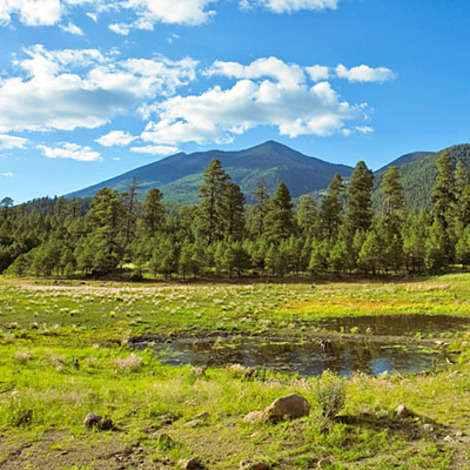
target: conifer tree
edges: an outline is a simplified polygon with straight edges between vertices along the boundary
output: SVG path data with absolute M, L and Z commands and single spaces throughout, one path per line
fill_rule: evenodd
M 225 227 L 224 233 L 226 240 L 240 240 L 243 238 L 245 225 L 244 210 L 245 198 L 238 185 L 232 182 L 227 183 L 222 197 L 223 197 L 221 208 L 221 213 L 220 215 L 223 219 Z
M 147 193 L 144 205 L 144 210 L 143 219 L 145 227 L 146 234 L 151 237 L 155 234 L 156 231 L 162 228 L 164 220 L 164 216 L 165 212 L 164 206 L 162 202 L 163 196 L 159 189 L 155 188 L 151 188 Z
M 269 210 L 269 203 L 270 197 L 264 180 L 258 180 L 256 189 L 253 192 L 253 196 L 256 202 L 252 209 L 250 220 L 250 230 L 256 238 L 263 236 L 265 229 L 265 221 L 267 214 Z
M 291 235 L 295 233 L 295 224 L 294 219 L 293 206 L 289 190 L 285 184 L 281 181 L 275 194 L 269 204 L 269 210 L 266 217 L 266 233 L 269 240 L 278 242 L 283 239 L 287 238 Z
M 337 238 L 341 221 L 341 213 L 343 209 L 343 200 L 345 188 L 343 180 L 339 174 L 335 174 L 328 188 L 327 194 L 322 198 L 321 203 L 320 217 L 321 221 L 321 228 L 322 236 L 334 243 Z
M 316 203 L 315 202 L 310 195 L 307 194 L 300 196 L 297 210 L 296 214 L 297 222 L 303 236 L 317 236 L 319 229 L 319 216 Z
M 352 174 L 347 191 L 347 207 L 345 224 L 350 235 L 354 236 L 355 231 L 360 230 L 367 232 L 371 225 L 373 216 L 373 212 L 371 194 L 374 179 L 373 174 L 367 167 L 362 160 L 356 166 Z
M 204 183 L 199 189 L 199 196 L 201 200 L 198 209 L 197 231 L 200 236 L 209 244 L 223 239 L 225 223 L 223 216 L 224 210 L 223 206 L 226 187 L 230 177 L 223 169 L 220 161 L 214 158 L 206 168 L 204 172 Z

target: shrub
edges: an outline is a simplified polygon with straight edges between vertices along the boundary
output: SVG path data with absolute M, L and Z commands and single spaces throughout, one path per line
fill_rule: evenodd
M 315 393 L 316 399 L 321 409 L 323 416 L 330 419 L 335 418 L 343 408 L 345 403 L 346 393 L 346 387 L 344 379 L 330 374 L 324 374 L 318 384 Z

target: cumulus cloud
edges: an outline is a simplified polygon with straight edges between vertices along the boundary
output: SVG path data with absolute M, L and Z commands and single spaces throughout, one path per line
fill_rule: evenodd
M 336 10 L 339 0 L 240 0 L 241 7 L 245 9 L 253 8 L 257 6 L 261 6 L 270 10 L 276 13 L 291 13 L 303 10 L 318 11 L 328 9 Z
M 296 64 L 287 64 L 281 60 L 275 57 L 261 58 L 256 60 L 247 66 L 234 62 L 215 61 L 211 68 L 207 72 L 208 75 L 224 75 L 228 77 L 240 79 L 257 79 L 265 77 L 269 77 L 277 80 L 280 86 L 288 88 L 296 88 L 300 82 L 305 81 L 305 76 L 301 67 Z
M 95 141 L 101 145 L 106 147 L 117 146 L 126 146 L 133 142 L 137 137 L 131 135 L 130 133 L 118 130 L 112 131 L 105 135 L 104 135 L 97 139 Z
M 136 19 L 126 22 L 114 23 L 109 26 L 110 30 L 121 35 L 128 35 L 132 29 L 152 31 L 156 23 L 179 24 L 193 26 L 201 25 L 207 22 L 216 12 L 210 9 L 210 5 L 216 3 L 218 0 L 128 0 L 120 2 L 114 2 L 115 7 L 120 9 L 129 11 Z
M 56 147 L 50 147 L 43 145 L 38 145 L 37 148 L 40 149 L 47 158 L 56 158 L 71 159 L 84 162 L 98 161 L 102 160 L 100 153 L 92 150 L 90 146 L 82 146 L 75 143 L 65 142 Z
M 317 65 L 313 65 L 315 66 L 306 67 L 306 71 L 309 75 L 310 77 L 313 81 L 328 80 L 330 77 L 330 68 L 327 66 Z
M 0 134 L 0 149 L 8 149 L 6 150 L 18 148 L 20 149 L 24 148 L 26 144 L 28 141 L 27 139 L 15 136 Z
M 168 96 L 174 93 L 177 88 L 190 82 L 195 76 L 196 62 L 190 59 L 174 61 L 161 57 L 150 59 L 135 59 L 117 60 L 114 54 L 103 55 L 98 50 L 72 50 L 48 51 L 43 46 L 38 45 L 25 50 L 26 58 L 14 63 L 25 72 L 0 81 L 0 132 L 19 131 L 23 130 L 42 131 L 53 129 L 72 130 L 78 127 L 95 128 L 107 123 L 114 116 L 131 112 L 136 105 L 159 96 Z
M 137 147 L 131 147 L 130 151 L 137 153 L 142 153 L 154 155 L 168 155 L 176 153 L 180 150 L 176 147 L 172 146 L 150 145 L 145 146 Z
M 246 66 L 233 62 L 215 62 L 208 72 L 211 75 L 220 74 L 237 79 L 232 87 L 225 89 L 215 86 L 199 95 L 175 96 L 154 105 L 152 110 L 160 118 L 149 122 L 141 136 L 143 140 L 159 144 L 173 144 L 192 141 L 200 144 L 211 141 L 220 143 L 232 141 L 235 136 L 255 127 L 264 125 L 276 127 L 281 135 L 293 137 L 307 134 L 321 136 L 328 136 L 342 129 L 346 121 L 357 119 L 363 116 L 365 105 L 354 105 L 342 100 L 329 82 L 323 81 L 309 86 L 304 72 L 299 66 L 285 63 L 278 59 L 272 57 L 257 60 Z
M 0 23 L 7 24 L 11 23 L 12 15 L 18 15 L 20 21 L 26 25 L 31 26 L 49 26 L 58 23 L 63 13 L 63 6 L 59 0 L 0 0 Z
M 382 83 L 386 81 L 392 80 L 397 77 L 394 72 L 388 68 L 384 67 L 373 68 L 369 66 L 365 65 L 356 66 L 349 69 L 342 64 L 339 64 L 336 68 L 336 74 L 338 78 L 346 79 L 351 82 L 378 82 Z
M 83 36 L 84 34 L 82 30 L 76 25 L 70 22 L 66 25 L 62 25 L 61 28 L 63 31 L 76 35 Z

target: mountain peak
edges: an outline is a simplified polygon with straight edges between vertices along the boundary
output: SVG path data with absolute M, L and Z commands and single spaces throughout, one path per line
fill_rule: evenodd
M 256 146 L 238 151 L 228 151 L 213 150 L 206 152 L 199 152 L 188 155 L 176 154 L 76 192 L 67 195 L 67 197 L 90 197 L 103 187 L 109 187 L 121 191 L 126 190 L 135 177 L 142 191 L 157 187 L 162 191 L 166 202 L 192 203 L 197 201 L 198 187 L 202 184 L 204 170 L 213 158 L 220 160 L 223 167 L 235 182 L 240 186 L 248 201 L 251 201 L 253 191 L 260 180 L 265 180 L 269 193 L 274 193 L 278 185 L 282 181 L 287 184 L 293 197 L 325 189 L 336 172 L 348 178 L 353 169 L 347 166 L 334 164 L 304 155 L 279 142 L 269 140 Z

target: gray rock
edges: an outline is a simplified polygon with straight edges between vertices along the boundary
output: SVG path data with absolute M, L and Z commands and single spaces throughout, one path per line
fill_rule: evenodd
M 202 462 L 197 458 L 193 458 L 189 459 L 182 459 L 178 461 L 178 465 L 181 469 L 186 470 L 206 470 L 206 468 Z

